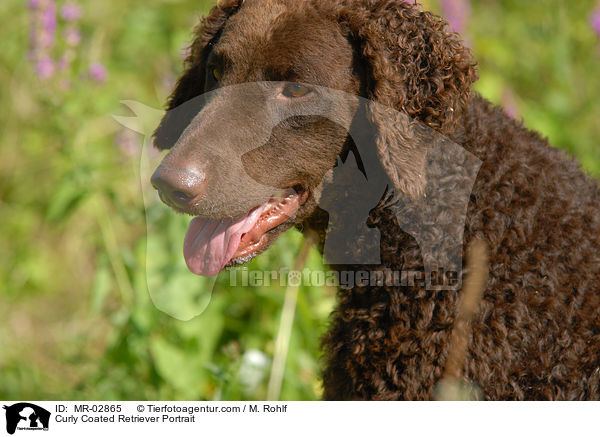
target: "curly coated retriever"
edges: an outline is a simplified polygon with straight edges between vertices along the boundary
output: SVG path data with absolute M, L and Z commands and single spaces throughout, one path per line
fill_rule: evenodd
M 470 89 L 478 74 L 470 51 L 443 19 L 402 0 L 223 0 L 199 25 L 185 69 L 168 103 L 169 110 L 154 134 L 157 148 L 171 149 L 151 179 L 164 202 L 178 211 L 195 216 L 185 238 L 184 257 L 195 274 L 213 276 L 226 267 L 246 262 L 269 246 L 284 231 L 292 226 L 318 235 L 318 245 L 325 253 L 336 215 L 322 206 L 343 198 L 356 209 L 362 202 L 350 185 L 328 194 L 332 171 L 348 182 L 362 180 L 375 200 L 355 224 L 367 228 L 339 254 L 353 258 L 347 263 L 330 262 L 334 271 L 431 273 L 430 259 L 416 233 L 407 231 L 407 221 L 399 219 L 408 207 L 435 198 L 444 231 L 430 225 L 426 233 L 440 261 L 457 246 L 460 263 L 455 290 L 414 279 L 398 283 L 363 281 L 341 288 L 329 331 L 325 338 L 324 399 L 431 400 L 444 373 L 461 298 L 464 248 L 473 240 L 485 240 L 489 250 L 489 279 L 470 326 L 461 377 L 488 400 L 600 399 L 600 190 L 597 182 L 584 174 L 578 164 Z M 434 142 L 440 150 L 452 150 L 458 173 L 448 176 L 451 188 L 436 197 L 435 182 L 446 183 L 444 167 L 430 166 Z M 454 185 L 467 193 L 463 207 L 449 204 Z M 324 99 L 324 88 L 365 99 Z M 351 257 L 376 243 L 378 251 L 358 260 Z M 459 179 L 461 169 L 467 166 L 466 155 L 479 162 Z M 343 223 L 353 212 L 342 209 L 336 220 Z M 427 222 L 427 214 L 413 207 L 414 216 Z M 458 247 L 448 235 L 460 236 Z M 270 125 L 264 120 L 277 112 Z

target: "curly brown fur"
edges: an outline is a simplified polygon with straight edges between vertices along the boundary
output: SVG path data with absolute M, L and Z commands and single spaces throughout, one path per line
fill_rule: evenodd
M 465 379 L 479 388 L 485 399 L 600 399 L 600 191 L 596 182 L 582 173 L 577 163 L 470 90 L 478 75 L 470 53 L 455 33 L 449 32 L 444 20 L 411 4 L 397 0 L 329 0 L 296 2 L 289 0 L 222 1 L 201 24 L 185 71 L 168 103 L 171 109 L 208 90 L 205 81 L 207 60 L 213 50 L 229 55 L 221 86 L 257 80 L 288 80 L 332 87 L 363 96 L 395 109 L 447 136 L 483 162 L 470 198 L 464 232 L 465 245 L 474 239 L 484 240 L 489 248 L 490 278 L 470 330 L 471 335 L 462 373 Z M 338 291 L 338 303 L 325 342 L 324 399 L 429 400 L 444 371 L 461 292 L 429 290 L 421 286 L 392 287 L 373 285 Z M 265 150 L 244 164 L 264 169 L 279 187 L 298 182 L 310 189 L 350 146 L 346 131 L 330 122 L 310 119 L 281 124 L 269 142 L 286 166 L 264 168 Z M 423 141 L 417 141 L 407 123 L 382 123 L 389 115 L 373 104 L 365 110 L 371 122 L 381 169 L 396 194 L 417 198 L 427 194 L 426 155 Z M 415 239 L 401 229 L 388 199 L 371 212 L 368 224 L 381 232 L 381 266 L 352 266 L 355 270 L 388 268 L 397 271 L 424 271 L 423 254 Z M 297 227 L 317 230 L 322 249 L 329 218 L 312 197 L 294 220 Z M 157 147 L 184 150 L 178 135 L 191 121 L 167 115 L 156 132 Z M 237 192 L 220 199 L 234 211 L 241 193 Z M 250 47 L 254 56 L 234 56 Z M 452 215 L 453 205 L 437 205 Z M 166 132 L 174 125 L 176 134 Z M 349 266 L 332 266 L 346 271 Z

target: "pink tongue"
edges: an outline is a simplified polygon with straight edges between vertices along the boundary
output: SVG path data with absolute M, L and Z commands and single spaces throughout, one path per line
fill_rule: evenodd
M 235 219 L 228 218 L 219 220 L 196 217 L 190 223 L 184 242 L 184 258 L 189 269 L 195 274 L 205 276 L 216 276 L 232 258 L 240 245 L 242 235 L 252 229 L 258 220 L 264 205 L 255 209 L 245 216 Z

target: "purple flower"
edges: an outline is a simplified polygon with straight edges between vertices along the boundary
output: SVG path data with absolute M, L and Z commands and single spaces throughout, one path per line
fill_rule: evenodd
M 56 69 L 55 65 L 51 58 L 46 56 L 42 58 L 36 63 L 35 67 L 36 73 L 40 79 L 44 80 L 48 79 L 53 76 Z
M 56 8 L 53 0 L 32 0 L 29 4 L 31 19 L 30 42 L 33 50 L 44 49 L 54 46 L 55 34 L 57 25 L 56 18 Z
M 28 4 L 28 8 L 32 10 L 36 10 L 37 9 L 41 6 L 42 0 L 30 0 Z
M 599 38 L 600 36 L 600 2 L 592 14 L 590 18 L 590 23 L 592 27 L 598 36 Z
M 98 83 L 102 83 L 106 81 L 108 74 L 106 68 L 99 62 L 95 62 L 90 65 L 89 70 L 89 75 L 92 80 Z
M 465 30 L 470 13 L 471 7 L 469 0 L 441 0 L 441 6 L 442 12 L 448 21 L 452 30 L 459 33 Z
M 62 76 L 69 73 L 76 54 L 75 47 L 80 45 L 82 36 L 75 22 L 81 15 L 81 8 L 77 0 L 61 0 L 60 14 L 63 20 L 59 22 L 57 0 L 27 0 L 27 5 L 29 9 L 30 23 L 30 30 L 29 39 L 30 45 L 28 57 L 36 73 L 41 80 L 46 80 L 58 73 Z M 88 78 L 98 82 L 105 82 L 107 75 L 106 70 L 99 62 L 89 66 Z M 67 78 L 60 77 L 52 83 L 59 88 L 64 90 L 68 89 Z M 62 40 L 60 44 L 56 44 L 59 31 Z M 61 83 L 60 79 L 64 79 Z
M 76 28 L 70 27 L 64 30 L 64 39 L 67 44 L 71 46 L 77 46 L 81 40 L 81 33 Z
M 53 0 L 47 0 L 45 5 L 45 9 L 41 10 L 41 27 L 40 38 L 39 42 L 42 47 L 51 47 L 54 45 L 55 35 L 57 25 L 56 10 L 56 6 Z
M 42 22 L 44 29 L 48 32 L 52 33 L 56 31 L 57 22 L 56 13 L 56 6 L 54 0 L 46 1 L 45 7 L 46 6 L 42 13 Z
M 69 22 L 78 20 L 81 16 L 81 6 L 74 2 L 67 2 L 62 6 L 61 11 L 61 15 L 64 20 Z

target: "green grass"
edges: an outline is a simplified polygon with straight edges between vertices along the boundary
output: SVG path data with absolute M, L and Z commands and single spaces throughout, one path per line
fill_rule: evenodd
M 0 399 L 264 399 L 286 290 L 278 285 L 255 287 L 230 286 L 228 273 L 221 274 L 213 288 L 181 268 L 181 255 L 171 241 L 181 242 L 185 226 L 182 217 L 145 209 L 141 194 L 138 161 L 119 150 L 114 138 L 126 136 L 140 148 L 143 137 L 126 133 L 111 115 L 132 115 L 119 101 L 134 100 L 160 109 L 181 68 L 181 51 L 199 14 L 206 11 L 211 2 L 194 0 L 148 0 L 90 2 L 83 3 L 82 40 L 71 69 L 63 78 L 71 81 L 68 89 L 57 79 L 40 82 L 27 59 L 29 16 L 21 0 L 0 1 L 2 51 L 0 60 L 0 262 Z M 595 2 L 487 0 L 475 2 L 466 35 L 479 61 L 481 78 L 476 88 L 493 102 L 514 104 L 526 125 L 543 133 L 553 144 L 574 154 L 590 174 L 600 177 L 600 43 L 587 22 Z M 335 293 L 329 287 L 300 287 L 280 397 L 287 400 L 319 398 L 321 391 L 319 383 L 319 337 L 325 332 Z M 299 233 L 290 231 L 252 265 L 259 269 L 291 268 L 303 242 Z M 84 79 L 88 63 L 101 60 L 110 74 L 106 83 L 100 85 Z M 200 316 L 183 322 L 158 310 L 151 297 L 167 310 L 184 318 L 206 309 Z M 146 275 L 146 247 L 159 256 Z M 307 265 L 317 270 L 321 264 L 320 257 L 312 250 Z M 147 212 L 152 226 L 161 226 L 164 232 L 146 232 Z M 430 0 L 427 5 L 437 10 L 437 2 Z

